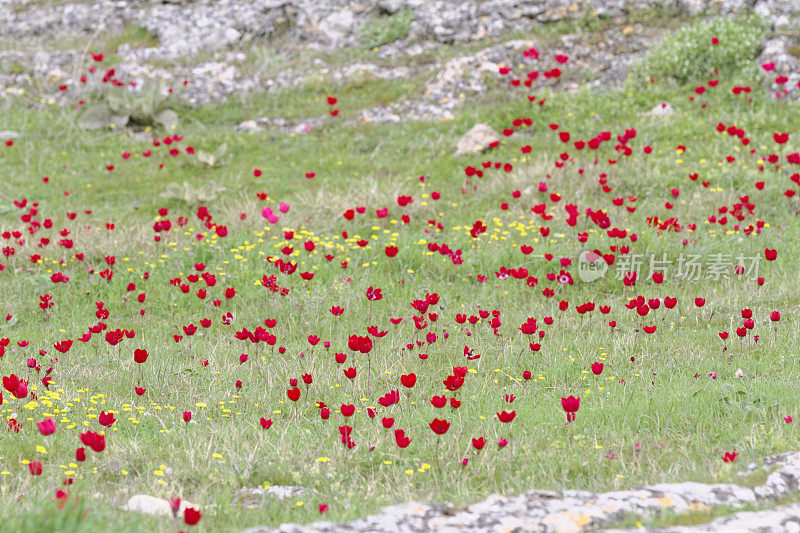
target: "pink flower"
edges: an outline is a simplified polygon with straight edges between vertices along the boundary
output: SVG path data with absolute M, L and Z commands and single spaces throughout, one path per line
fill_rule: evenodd
M 38 461 L 33 461 L 28 464 L 29 470 L 31 475 L 36 476 L 41 475 L 42 473 L 42 463 Z
M 276 223 L 280 220 L 278 216 L 274 214 L 272 208 L 267 207 L 262 209 L 261 213 L 262 217 L 267 219 L 272 224 Z
M 181 498 L 170 498 L 169 502 L 171 510 L 174 516 L 177 516 L 181 506 Z
M 56 429 L 54 421 L 52 418 L 45 418 L 43 421 L 36 424 L 39 431 L 43 436 L 47 436 L 53 434 Z

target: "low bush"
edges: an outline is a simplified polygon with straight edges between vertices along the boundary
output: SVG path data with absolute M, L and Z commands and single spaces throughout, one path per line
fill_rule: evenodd
M 766 29 L 761 20 L 755 14 L 737 17 L 721 16 L 692 23 L 669 35 L 650 50 L 643 60 L 632 68 L 629 77 L 629 82 L 640 87 L 652 82 L 663 85 L 681 85 L 715 75 L 715 70 L 721 75 L 740 73 L 754 68 L 753 60 L 761 50 L 760 44 Z

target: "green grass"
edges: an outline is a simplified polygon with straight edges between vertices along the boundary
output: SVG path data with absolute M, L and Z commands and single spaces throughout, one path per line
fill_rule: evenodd
M 135 24 L 127 23 L 122 28 L 111 31 L 106 31 L 99 34 L 95 39 L 92 49 L 96 53 L 101 52 L 108 55 L 115 54 L 121 45 L 126 44 L 135 48 L 151 48 L 157 46 L 159 40 L 145 28 Z
M 758 170 L 759 156 L 797 151 L 796 138 L 778 148 L 771 133 L 793 130 L 798 104 L 777 102 L 755 88 L 751 104 L 731 95 L 727 79 L 700 101 L 689 101 L 691 87 L 651 88 L 634 92 L 537 93 L 548 102 L 541 107 L 498 86 L 463 107 L 457 120 L 344 125 L 361 108 L 419 94 L 421 80 L 363 82 L 339 86 L 325 82 L 182 112 L 178 157 L 122 132 L 82 132 L 75 127 L 76 112 L 51 106 L 29 109 L 25 100 L 3 100 L 0 127 L 23 133 L 12 148 L 1 145 L 0 231 L 22 229 L 26 242 L 0 261 L 0 337 L 11 338 L 0 371 L 30 378 L 39 401 L 15 400 L 5 391 L 1 413 L 23 423 L 20 433 L 4 432 L 0 446 L 0 503 L 11 510 L 4 527 L 70 530 L 161 530 L 170 522 L 117 511 L 131 494 L 180 495 L 204 511 L 198 530 L 214 531 L 318 519 L 318 504 L 330 505 L 326 519 L 347 520 L 403 500 L 468 503 L 491 494 L 569 488 L 605 491 L 667 481 L 737 481 L 739 466 L 722 463 L 722 452 L 738 451 L 741 463 L 799 447 L 798 432 L 781 417 L 798 413 L 797 327 L 796 200 L 783 197 L 792 168 Z M 561 268 L 541 258 L 545 252 L 574 259 L 584 247 L 605 249 L 626 244 L 636 254 L 763 256 L 764 248 L 778 248 L 778 262 L 761 264 L 764 287 L 749 279 L 649 282 L 643 272 L 635 288 L 624 289 L 617 279 L 561 287 L 545 279 Z M 253 116 L 309 117 L 327 113 L 326 95 L 338 96 L 341 116 L 305 135 L 235 132 L 234 125 Z M 458 137 L 478 121 L 502 130 L 518 117 L 532 117 L 536 128 L 507 138 L 494 152 L 457 159 L 452 156 Z M 198 206 L 160 197 L 170 182 L 202 186 L 212 181 L 227 188 L 208 207 L 216 223 L 228 226 L 229 236 L 217 239 L 195 217 Z M 748 193 L 768 227 L 755 237 L 704 220 Z M 622 157 L 606 142 L 598 151 L 577 151 L 559 141 L 550 122 L 583 139 L 636 127 L 632 156 Z M 111 348 L 99 334 L 54 359 L 53 342 L 77 338 L 98 322 L 96 301 L 109 308 L 108 328 L 134 329 L 136 336 Z M 615 226 L 637 233 L 638 241 L 614 239 L 583 219 L 573 228 L 564 223 L 564 203 L 608 211 Z M 114 410 L 119 421 L 105 430 L 107 449 L 79 464 L 73 459 L 80 431 L 99 430 L 98 413 Z M 443 392 L 442 380 L 459 364 L 469 368 L 459 410 L 433 408 L 427 399 Z M 168 281 L 191 273 L 199 261 L 218 279 L 203 301 L 195 296 L 202 279 L 185 295 Z M 242 488 L 290 483 L 313 491 L 291 500 L 242 498 Z M 679 307 L 640 318 L 622 304 L 639 293 L 649 298 L 678 297 Z M 277 318 L 275 348 L 233 339 L 233 332 L 262 325 L 265 318 Z M 76 479 L 70 497 L 84 506 L 46 514 L 48 522 L 36 521 L 65 477 Z M 52 218 L 54 227 L 29 235 L 12 200 L 38 201 L 38 219 Z M 441 296 L 426 330 L 415 330 L 409 303 L 435 291 Z M 376 340 L 370 359 L 347 350 L 347 336 L 365 333 L 370 324 L 390 333 Z M 212 150 L 224 142 L 230 147 L 221 168 L 195 166 L 185 147 Z M 477 314 L 479 309 L 501 311 L 498 335 L 483 321 L 468 328 L 454 322 L 455 313 Z M 697 231 L 661 235 L 646 226 L 649 215 L 697 224 Z M 488 171 L 482 179 L 465 180 L 463 168 L 488 160 L 514 163 L 514 172 Z M 546 224 L 529 207 L 551 200 L 537 190 L 540 181 L 563 196 Z M 517 327 L 531 316 L 548 332 L 535 354 Z M 743 307 L 753 309 L 759 343 L 735 340 Z M 540 282 L 534 290 L 521 281 L 496 279 L 495 270 L 525 266 Z M 314 382 L 295 405 L 286 398 L 287 381 L 311 372 Z M 753 142 L 745 149 L 714 128 L 718 121 L 743 127 Z M 401 450 L 379 421 L 389 415 L 414 440 Z M 573 393 L 583 399 L 575 422 L 567 424 L 558 399 Z M 31 356 L 53 370 L 49 396 L 26 362 Z M 462 266 L 427 250 L 433 240 L 464 251 Z M 275 226 L 266 224 L 259 211 L 284 201 L 292 207 Z M 152 227 L 164 206 L 174 230 L 156 244 Z M 298 261 L 298 273 L 286 277 L 266 259 L 272 255 Z M 589 301 L 613 306 L 610 315 L 574 313 L 574 306 Z M 278 297 L 256 283 L 271 273 L 292 293 Z M 658 120 L 643 114 L 666 99 L 677 112 Z M 401 405 L 381 409 L 376 400 L 391 389 L 400 389 Z M 49 415 L 56 419 L 57 433 L 43 438 L 33 425 Z M 435 416 L 453 424 L 440 440 L 426 426 Z M 353 425 L 354 449 L 342 447 L 336 426 Z M 637 196 L 633 214 L 611 204 L 611 198 Z M 437 343 L 409 350 L 405 344 L 424 339 L 425 331 L 437 332 Z M 106 270 L 105 256 L 116 256 L 110 283 L 89 272 Z M 284 228 L 295 230 L 292 256 L 283 256 Z M 400 375 L 415 371 L 419 383 L 409 392 L 400 385 Z M 64 227 L 76 244 L 70 251 L 54 244 Z M 353 403 L 360 411 L 349 421 L 336 411 L 341 403 Z M 512 425 L 501 424 L 494 413 L 506 409 L 518 412 Z M 33 478 L 23 461 L 41 460 L 45 474 Z M 383 288 L 384 299 L 370 303 L 364 296 L 368 286 Z M 47 314 L 37 306 L 43 294 L 52 294 L 56 305 Z M 475 240 L 467 232 L 479 218 L 489 229 Z M 144 366 L 133 363 L 133 349 L 146 348 L 150 355 Z M 307 343 L 311 333 L 332 342 L 330 350 Z M 200 327 L 196 335 L 173 341 L 190 322 Z M 575 157 L 561 170 L 552 164 L 565 150 Z M 346 222 L 343 211 L 365 205 L 366 213 Z M 322 421 L 315 400 L 331 406 L 331 419 Z M 479 454 L 469 444 L 476 435 L 489 441 Z M 600 192 L 599 173 L 606 173 L 613 193 Z M 766 318 L 773 309 L 782 313 L 776 332 Z M 588 371 L 594 360 L 607 365 L 599 378 Z M 48 277 L 59 270 L 71 279 L 54 285 Z M 412 195 L 415 203 L 400 209 L 398 195 Z M 383 253 L 389 243 L 401 250 L 391 261 Z M 353 383 L 341 371 L 351 365 L 359 370 Z M 465 344 L 483 357 L 465 361 Z M 344 366 L 333 362 L 336 351 L 349 354 Z M 132 389 L 139 379 L 148 392 L 140 398 Z M 333 304 L 346 309 L 338 319 L 327 312 Z M 261 416 L 275 421 L 269 430 L 259 428 Z M 697 295 L 708 299 L 701 311 L 692 304 Z M 543 287 L 557 289 L 553 300 L 542 297 Z M 653 336 L 639 330 L 650 323 L 659 327 Z M 731 331 L 726 351 L 717 335 Z M 220 319 L 230 310 L 235 321 L 228 327 Z M 523 143 L 535 147 L 528 157 L 518 151 Z M 441 221 L 444 230 L 435 233 L 427 221 Z M 222 297 L 226 287 L 236 287 L 235 299 Z M 380 207 L 389 207 L 389 218 L 374 217 Z M 570 301 L 569 312 L 556 310 L 561 299 Z M 310 282 L 298 278 L 303 270 L 316 273 Z M 368 406 L 380 409 L 376 419 L 365 416 Z M 529 257 L 518 250 L 525 243 L 535 248 Z M 180 418 L 186 409 L 193 413 L 190 425 Z M 760 192 L 752 184 L 762 178 L 768 185 Z M 189 220 L 183 228 L 174 227 L 179 215 Z M 585 245 L 576 240 L 583 230 L 590 235 Z M 503 394 L 519 397 L 509 407 Z M 38 248 L 42 235 L 54 242 Z M 512 443 L 498 449 L 500 436 Z M 406 317 L 394 326 L 388 317 Z
M 246 120 L 265 116 L 292 119 L 308 119 L 328 114 L 331 108 L 326 101 L 326 96 L 336 94 L 338 101 L 335 108 L 339 110 L 340 119 L 351 118 L 365 108 L 401 101 L 421 94 L 425 83 L 421 78 L 394 80 L 375 79 L 366 74 L 341 85 L 333 83 L 331 79 L 323 76 L 308 76 L 299 87 L 283 89 L 275 92 L 259 93 L 243 98 L 232 98 L 220 105 L 204 107 L 199 109 L 184 109 L 183 114 L 188 119 L 203 125 L 216 127 L 237 124 Z
M 407 37 L 409 33 L 414 20 L 414 13 L 412 9 L 407 8 L 399 11 L 391 15 L 372 15 L 365 20 L 359 30 L 359 39 L 362 45 L 366 48 L 372 48 L 382 46 Z

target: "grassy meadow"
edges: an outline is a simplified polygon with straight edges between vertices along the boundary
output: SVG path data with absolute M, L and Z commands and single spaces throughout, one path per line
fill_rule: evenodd
M 1 529 L 159 531 L 172 529 L 172 519 L 118 510 L 135 493 L 188 500 L 204 516 L 192 527 L 178 517 L 177 529 L 224 532 L 257 525 L 351 519 L 402 501 L 473 503 L 491 494 L 567 488 L 606 491 L 668 481 L 761 483 L 738 474 L 749 461 L 800 447 L 796 416 L 800 415 L 798 351 L 798 189 L 800 104 L 773 96 L 751 49 L 748 68 L 733 60 L 717 71 L 681 72 L 679 81 L 641 83 L 642 66 L 623 88 L 569 91 L 510 85 L 529 70 L 571 69 L 550 55 L 520 59 L 511 73 L 492 76 L 488 92 L 465 101 L 456 120 L 409 121 L 396 124 L 348 123 L 364 107 L 417 97 L 424 89 L 425 79 L 310 85 L 199 107 L 178 106 L 178 129 L 117 130 L 85 131 L 75 125 L 83 110 L 44 103 L 30 93 L 0 99 L 0 130 L 20 131 L 21 137 L 0 145 L 0 373 L 3 379 L 0 439 L 0 504 L 6 510 Z M 305 134 L 235 131 L 236 123 L 258 116 L 314 117 L 336 108 L 338 116 Z M 470 156 L 453 157 L 457 139 L 478 122 L 507 133 L 496 147 Z M 606 274 L 593 282 L 581 279 L 582 251 L 605 253 Z M 284 500 L 246 490 L 289 485 L 307 490 Z M 717 32 L 702 27 L 689 36 L 710 48 Z M 227 151 L 212 167 L 197 160 L 224 143 Z M 561 404 L 570 395 L 581 399 L 573 421 Z M 102 452 L 91 448 L 86 431 L 103 435 Z M 675 111 L 663 117 L 647 113 L 664 101 Z M 49 419 L 56 425 L 49 436 L 37 424 Z M 652 278 L 657 262 L 664 280 Z

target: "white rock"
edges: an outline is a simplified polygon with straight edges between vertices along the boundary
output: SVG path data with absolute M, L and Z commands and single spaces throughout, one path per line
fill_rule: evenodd
M 355 17 L 353 13 L 350 9 L 344 8 L 327 16 L 320 24 L 319 27 L 322 32 L 333 45 L 340 44 L 352 33 L 356 23 Z
M 403 6 L 403 0 L 378 0 L 377 4 L 379 8 L 391 15 L 399 11 Z
M 301 486 L 283 486 L 278 485 L 267 488 L 259 487 L 245 488 L 240 490 L 239 492 L 249 495 L 258 496 L 274 496 L 281 500 L 288 498 L 296 498 L 301 496 L 308 492 L 308 489 Z
M 455 155 L 456 157 L 472 153 L 480 152 L 488 149 L 490 144 L 501 140 L 500 134 L 496 132 L 488 125 L 479 123 L 477 124 L 461 137 L 457 144 Z
M 224 31 L 224 35 L 226 42 L 230 43 L 236 41 L 241 37 L 241 33 L 237 30 L 233 28 L 226 28 Z
M 674 111 L 674 109 L 669 102 L 663 102 L 653 107 L 648 113 L 648 115 L 655 116 L 666 116 L 671 115 Z
M 128 501 L 121 509 L 131 512 L 140 512 L 154 516 L 171 515 L 171 509 L 169 501 L 164 499 L 142 494 L 138 494 L 131 497 Z M 197 508 L 198 506 L 190 502 L 182 500 L 180 507 L 180 513 L 187 507 Z

